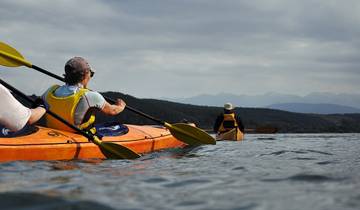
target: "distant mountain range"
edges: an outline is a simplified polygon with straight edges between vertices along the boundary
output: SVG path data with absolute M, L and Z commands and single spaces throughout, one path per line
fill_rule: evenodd
M 216 106 L 222 107 L 225 102 L 230 102 L 239 107 L 269 107 L 277 109 L 295 112 L 306 113 L 360 113 L 360 94 L 344 94 L 322 93 L 312 93 L 305 96 L 301 96 L 286 94 L 272 93 L 268 93 L 261 95 L 239 95 L 223 93 L 214 95 L 205 94 L 187 98 L 177 98 L 165 99 L 171 101 L 189 104 L 199 105 Z
M 272 109 L 276 109 L 285 111 L 301 113 L 307 113 L 326 114 L 345 114 L 356 113 L 360 113 L 360 109 L 348 106 L 339 105 L 333 104 L 319 104 L 299 103 L 280 103 L 278 104 L 273 104 L 267 107 L 268 108 Z

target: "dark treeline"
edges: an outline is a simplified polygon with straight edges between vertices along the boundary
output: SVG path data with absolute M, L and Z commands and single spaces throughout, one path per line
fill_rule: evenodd
M 285 133 L 345 133 L 360 132 L 360 114 L 338 114 L 328 115 L 295 113 L 277 110 L 261 108 L 236 108 L 236 112 L 240 114 L 246 129 L 267 128 L 276 128 L 278 132 Z M 142 99 L 116 92 L 105 92 L 104 95 L 112 99 L 121 98 L 130 106 L 161 120 L 171 123 L 181 122 L 185 119 L 190 122 L 194 122 L 198 126 L 207 130 L 211 130 L 214 122 L 217 115 L 222 112 L 222 107 L 204 106 L 185 104 L 153 99 Z M 128 124 L 154 124 L 156 123 L 142 116 L 136 114 L 126 109 L 124 112 L 114 117 L 105 116 L 102 114 L 97 114 L 97 122 L 113 121 L 117 121 Z
M 237 108 L 236 110 L 242 118 L 246 128 L 255 128 L 264 127 L 277 128 L 279 132 L 288 133 L 290 132 L 297 133 L 350 132 L 360 132 L 360 114 L 338 114 L 330 115 L 308 114 L 293 113 L 284 111 L 259 108 Z M 217 115 L 222 112 L 222 107 L 202 106 L 192 105 L 152 99 L 139 99 L 131 96 L 113 92 L 106 92 L 105 95 L 111 98 L 121 98 L 125 100 L 128 105 L 141 111 L 157 118 L 171 123 L 180 122 L 184 119 L 194 123 L 200 127 L 208 130 L 212 129 L 213 124 Z M 121 114 L 111 119 L 118 120 L 124 123 L 135 124 L 154 124 L 154 122 L 127 110 Z M 109 116 L 98 115 L 100 121 L 104 121 L 109 120 Z

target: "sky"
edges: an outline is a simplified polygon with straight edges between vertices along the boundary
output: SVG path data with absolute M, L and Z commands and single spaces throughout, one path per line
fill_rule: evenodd
M 201 94 L 214 94 L 223 93 L 256 95 L 271 92 L 289 94 L 304 95 L 314 92 L 349 93 L 358 93 L 360 86 L 360 0 L 301 0 L 176 0 L 62 0 L 0 0 L 0 40 L 14 47 L 31 63 L 59 75 L 63 74 L 65 62 L 72 57 L 81 56 L 87 59 L 96 73 L 89 85 L 91 89 L 102 91 L 116 91 L 142 98 L 178 98 L 189 97 Z M 25 67 L 12 68 L 0 67 L 0 77 L 26 93 L 40 94 L 57 81 Z

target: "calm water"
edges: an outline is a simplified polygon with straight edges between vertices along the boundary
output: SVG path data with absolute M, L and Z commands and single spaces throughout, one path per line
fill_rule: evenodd
M 16 196 L 24 195 L 18 192 L 28 192 L 64 198 L 69 205 L 77 205 L 79 201 L 94 201 L 100 205 L 104 205 L 114 209 L 207 209 L 272 209 L 276 210 L 307 209 L 360 209 L 360 134 L 278 134 L 274 135 L 247 135 L 244 142 L 219 142 L 214 146 L 202 146 L 198 148 L 174 149 L 147 155 L 135 161 L 120 160 L 99 161 L 13 162 L 0 164 L 0 209 L 13 205 L 14 209 L 21 204 L 18 200 L 14 203 Z M 48 204 L 47 197 L 27 200 L 22 205 L 33 206 L 37 209 L 45 209 L 55 207 Z M 104 209 L 94 204 L 90 204 L 85 208 Z

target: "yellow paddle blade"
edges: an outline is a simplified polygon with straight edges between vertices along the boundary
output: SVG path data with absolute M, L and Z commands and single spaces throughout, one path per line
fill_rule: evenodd
M 33 65 L 29 62 L 25 60 L 25 59 L 17 50 L 3 42 L 0 42 L 0 65 L 10 67 L 16 67 L 25 65 L 26 66 L 31 68 L 32 66 Z
M 95 136 L 94 137 L 93 143 L 97 145 L 106 158 L 111 159 L 135 159 L 140 157 L 140 155 L 128 148 L 119 144 L 108 142 L 104 142 Z
M 189 145 L 194 146 L 205 144 L 216 144 L 216 142 L 214 138 L 204 131 L 199 128 L 196 127 L 185 123 L 181 123 L 171 124 L 165 122 L 164 124 L 169 130 L 172 135 L 177 139 L 184 142 Z

